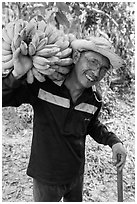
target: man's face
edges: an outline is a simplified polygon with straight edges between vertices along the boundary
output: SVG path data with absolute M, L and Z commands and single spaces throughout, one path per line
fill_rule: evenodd
M 96 84 L 104 77 L 110 66 L 109 60 L 105 57 L 98 53 L 91 51 L 87 51 L 89 52 L 82 52 L 80 57 L 78 61 L 76 62 L 75 67 L 75 71 L 78 83 L 84 88 L 88 88 Z

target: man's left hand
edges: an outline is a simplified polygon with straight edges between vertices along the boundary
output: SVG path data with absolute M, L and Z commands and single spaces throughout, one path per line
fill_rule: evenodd
M 113 145 L 112 148 L 113 156 L 112 154 L 112 159 L 114 163 L 120 172 L 122 170 L 125 164 L 126 160 L 126 153 L 125 149 L 122 144 L 123 143 L 117 143 Z M 120 161 L 118 163 L 117 161 L 117 157 L 119 153 L 120 157 Z

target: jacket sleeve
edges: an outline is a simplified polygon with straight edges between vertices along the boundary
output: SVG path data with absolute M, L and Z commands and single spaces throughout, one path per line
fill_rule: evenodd
M 23 103 L 30 103 L 30 104 L 35 101 L 33 100 L 35 99 L 34 95 L 30 89 L 28 88 L 28 84 L 26 82 L 23 78 L 19 80 L 15 79 L 11 72 L 5 76 L 2 76 L 2 105 L 3 107 L 10 106 L 18 107 L 19 106 Z
M 108 145 L 111 147 L 115 144 L 120 142 L 122 143 L 120 139 L 112 132 L 109 132 L 106 126 L 101 123 L 98 118 L 98 116 L 95 117 L 97 118 L 95 118 L 91 121 L 90 122 L 88 126 L 87 133 L 88 134 L 97 142 L 101 144 Z

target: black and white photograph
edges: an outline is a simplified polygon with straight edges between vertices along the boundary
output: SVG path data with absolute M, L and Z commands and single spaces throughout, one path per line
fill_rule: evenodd
M 71 2 L 15 2 L 2 2 L 2 110 L 2 182 L 2 193 L 1 198 L 2 202 L 135 202 L 135 2 L 129 1 L 106 2 L 101 1 Z

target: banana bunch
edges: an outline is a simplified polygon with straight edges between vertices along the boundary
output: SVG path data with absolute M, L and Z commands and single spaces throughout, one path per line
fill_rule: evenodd
M 27 55 L 31 57 L 33 63 L 33 67 L 27 72 L 27 77 L 26 79 L 29 84 L 33 83 L 35 77 L 40 82 L 45 82 L 45 75 L 55 82 L 63 80 L 70 71 L 72 67 L 73 60 L 72 59 L 72 49 L 70 46 L 71 42 L 77 38 L 72 34 L 66 34 L 62 31 L 57 29 L 56 27 L 51 24 L 47 23 L 43 20 L 39 21 L 34 17 L 28 22 L 24 21 L 20 19 L 16 21 L 8 23 L 4 29 L 3 27 L 2 34 L 2 61 L 3 71 L 5 71 L 12 68 L 14 63 L 13 60 L 13 54 L 15 50 L 19 47 L 22 55 Z

